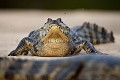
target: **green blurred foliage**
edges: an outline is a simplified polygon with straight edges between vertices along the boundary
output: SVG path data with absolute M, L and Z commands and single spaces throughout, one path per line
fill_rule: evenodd
M 81 8 L 88 9 L 100 9 L 115 10 L 120 10 L 120 0 L 1 0 L 0 3 L 0 8 L 21 8 L 36 9 L 83 9 Z

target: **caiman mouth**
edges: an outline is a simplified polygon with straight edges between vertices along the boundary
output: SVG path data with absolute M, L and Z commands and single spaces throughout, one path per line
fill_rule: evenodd
M 49 19 L 47 23 L 51 23 L 50 24 L 46 24 L 42 29 L 42 33 L 41 36 L 42 34 L 41 41 L 42 43 L 40 52 L 38 52 L 39 54 L 37 55 L 41 56 L 45 56 L 43 57 L 48 56 L 46 57 L 50 56 L 55 57 L 60 56 L 58 57 L 62 56 L 66 56 L 69 52 L 70 48 L 69 40 L 70 34 L 69 36 L 70 31 L 68 27 L 63 25 L 60 25 L 62 24 L 63 23 L 58 20 L 53 20 L 49 21 Z M 60 24 L 58 24 L 58 22 L 60 23 L 62 23 Z
M 48 28 L 46 32 L 46 35 L 40 40 L 43 42 L 54 43 L 55 41 L 55 43 L 68 42 L 68 36 L 65 35 L 60 26 L 59 26 L 55 24 L 51 24 Z

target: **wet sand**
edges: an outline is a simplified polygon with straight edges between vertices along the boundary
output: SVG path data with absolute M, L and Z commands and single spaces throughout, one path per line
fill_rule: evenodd
M 28 35 L 30 31 L 37 29 L 44 25 L 45 21 L 46 23 L 47 18 L 51 18 L 54 19 L 59 18 L 59 17 L 63 19 L 63 22 L 67 24 L 67 25 L 71 27 L 75 26 L 80 25 L 84 22 L 86 21 L 88 22 L 95 23 L 101 26 L 106 28 L 109 31 L 113 30 L 115 38 L 115 43 L 111 43 L 99 45 L 96 45 L 95 48 L 96 48 L 100 51 L 104 53 L 108 53 L 110 55 L 116 56 L 120 56 L 120 31 L 120 12 L 116 11 L 112 12 L 113 11 L 89 11 L 81 10 L 83 11 L 78 10 L 74 11 L 50 11 L 32 10 L 0 10 L 0 56 L 7 56 L 11 50 L 15 49 L 19 42 L 22 38 L 27 36 Z

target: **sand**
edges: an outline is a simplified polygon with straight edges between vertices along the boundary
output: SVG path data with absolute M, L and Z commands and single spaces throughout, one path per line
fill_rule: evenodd
M 60 17 L 61 18 L 63 19 L 64 23 L 65 23 L 70 27 L 76 26 L 81 24 L 86 21 L 88 22 L 95 23 L 101 26 L 106 28 L 109 31 L 113 30 L 115 38 L 115 43 L 111 43 L 98 45 L 95 45 L 95 48 L 100 51 L 104 53 L 106 53 L 110 55 L 116 56 L 120 56 L 120 31 L 120 12 L 118 11 L 90 11 L 82 10 L 67 11 L 69 10 L 63 11 L 51 11 L 33 10 L 0 10 L 0 56 L 7 56 L 9 53 L 11 51 L 16 48 L 16 47 L 22 38 L 26 37 L 29 33 L 31 31 L 39 28 L 44 25 L 45 21 L 46 23 L 47 18 L 51 18 L 55 19 Z

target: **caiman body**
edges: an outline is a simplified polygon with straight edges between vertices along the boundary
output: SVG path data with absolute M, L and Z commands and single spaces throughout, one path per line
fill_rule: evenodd
M 114 57 L 106 55 L 77 55 L 79 56 L 65 57 L 49 57 L 49 60 L 48 57 L 36 57 L 30 56 L 32 57 L 24 56 L 25 57 L 21 56 L 17 57 L 16 56 L 12 57 L 1 57 L 0 60 L 0 80 L 120 80 L 120 58 L 118 57 Z
M 80 53 L 80 52 L 83 48 L 86 52 L 87 53 L 98 54 L 96 53 L 102 54 L 94 48 L 94 46 L 90 43 L 96 44 L 94 43 L 99 43 L 114 42 L 113 32 L 109 33 L 103 27 L 99 27 L 95 24 L 84 23 L 82 26 L 70 28 L 65 24 L 62 22 L 61 18 L 55 19 L 57 20 L 53 20 L 49 18 L 48 17 L 48 21 L 44 24 L 44 26 L 39 29 L 35 30 L 30 33 L 28 37 L 23 38 L 15 50 L 14 50 L 8 55 L 11 56 L 28 55 L 29 52 L 32 56 L 49 57 L 58 57 L 69 56 L 71 55 Z
M 109 33 L 108 34 L 107 30 L 102 27 L 97 27 L 99 26 L 95 24 L 85 23 L 81 26 L 70 28 L 63 23 L 59 17 L 57 20 L 53 20 L 49 18 L 48 19 L 44 26 L 39 29 L 32 31 L 29 35 L 29 36 L 22 39 L 16 49 L 11 52 L 10 52 L 9 56 L 5 57 L 0 57 L 0 80 L 120 80 L 120 58 L 118 57 L 112 57 L 108 55 L 102 55 L 104 54 L 95 49 L 92 43 L 95 44 L 111 42 L 114 42 L 113 32 Z M 83 49 L 90 55 L 77 55 Z M 25 55 L 32 55 L 30 56 L 24 56 Z M 22 55 L 24 55 L 23 56 L 19 56 Z

